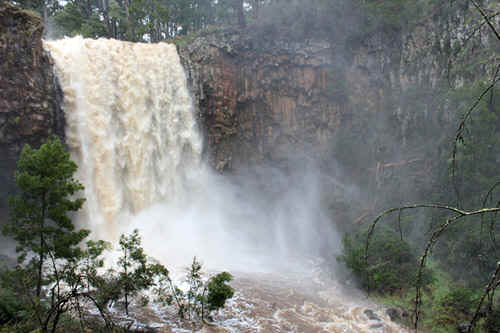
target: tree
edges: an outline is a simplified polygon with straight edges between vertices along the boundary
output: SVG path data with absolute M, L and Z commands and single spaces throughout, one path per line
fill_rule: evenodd
M 80 209 L 85 201 L 76 194 L 84 188 L 73 176 L 78 166 L 70 159 L 70 155 L 65 150 L 58 137 L 52 136 L 38 149 L 34 149 L 27 145 L 22 150 L 15 175 L 19 193 L 9 199 L 11 222 L 3 228 L 4 234 L 13 237 L 17 242 L 18 262 L 23 264 L 28 254 L 35 254 L 25 265 L 20 265 L 16 269 L 3 274 L 1 283 L 3 288 L 7 287 L 13 290 L 22 303 L 23 311 L 34 318 L 42 332 L 55 332 L 63 315 L 73 307 L 80 310 L 80 298 L 92 299 L 90 287 L 97 278 L 97 270 L 103 263 L 101 256 L 107 245 L 101 241 L 87 243 L 87 250 L 82 250 L 79 246 L 82 240 L 88 236 L 89 231 L 84 229 L 76 231 L 69 214 Z M 48 285 L 47 292 L 42 292 L 42 285 Z
M 242 0 L 234 0 L 234 2 L 233 4 L 237 13 L 238 19 L 238 24 L 240 28 L 245 28 L 246 24 L 246 22 L 244 12 L 244 1 Z
M 124 298 L 126 314 L 128 315 L 129 313 L 130 298 L 136 295 L 142 290 L 144 290 L 152 286 L 153 282 L 153 271 L 148 267 L 147 258 L 141 245 L 141 239 L 136 228 L 131 235 L 121 235 L 119 243 L 122 255 L 119 259 L 118 262 L 120 269 L 118 282 Z
M 155 294 L 158 296 L 161 303 L 170 305 L 175 304 L 180 319 L 194 320 L 198 319 L 202 321 L 206 319 L 210 319 L 210 312 L 224 307 L 226 300 L 232 298 L 234 294 L 234 289 L 226 283 L 232 280 L 232 275 L 227 272 L 222 272 L 217 274 L 204 282 L 201 262 L 200 263 L 195 256 L 191 264 L 186 271 L 185 280 L 188 289 L 184 291 L 174 285 L 167 272 L 159 275 L 160 278 L 156 285 Z
M 206 297 L 206 301 L 208 305 L 209 311 L 216 310 L 220 308 L 224 307 L 226 300 L 232 298 L 234 294 L 234 289 L 230 286 L 226 284 L 233 279 L 232 275 L 227 272 L 222 272 L 209 279 L 206 288 L 208 293 Z
M 15 178 L 20 193 L 10 198 L 9 203 L 11 210 L 10 223 L 5 226 L 3 230 L 4 234 L 13 237 L 18 243 L 16 250 L 19 254 L 18 261 L 23 263 L 28 253 L 36 254 L 31 261 L 32 265 L 37 266 L 36 291 L 36 297 L 40 297 L 44 277 L 43 266 L 49 255 L 55 258 L 71 258 L 77 256 L 80 250 L 77 246 L 89 234 L 89 230 L 74 231 L 74 225 L 68 214 L 80 209 L 84 202 L 83 198 L 73 197 L 84 188 L 73 176 L 77 169 L 77 165 L 69 159 L 69 153 L 65 151 L 58 137 L 52 136 L 38 149 L 34 149 L 27 145 L 23 148 L 17 167 Z
M 190 319 L 194 317 L 194 315 L 203 316 L 202 306 L 203 302 L 203 287 L 202 274 L 201 270 L 202 266 L 200 262 L 194 257 L 190 267 L 187 271 L 186 276 L 185 282 L 189 285 L 189 289 L 187 291 L 185 295 L 185 301 L 182 308 L 182 312 L 187 313 L 187 319 Z

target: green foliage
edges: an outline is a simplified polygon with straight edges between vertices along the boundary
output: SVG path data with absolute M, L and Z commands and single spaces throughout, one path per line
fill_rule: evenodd
M 24 9 L 35 12 L 44 18 L 46 18 L 56 12 L 59 8 L 59 2 L 51 0 L 16 0 L 11 2 L 15 3 L 14 4 Z
M 74 302 L 79 304 L 78 298 L 87 296 L 99 269 L 103 263 L 100 257 L 105 247 L 104 241 L 90 242 L 85 250 L 80 247 L 81 242 L 89 233 L 88 229 L 76 231 L 69 214 L 80 209 L 84 203 L 84 198 L 78 198 L 77 193 L 84 188 L 73 176 L 78 166 L 69 159 L 69 154 L 64 149 L 59 139 L 53 135 L 38 149 L 33 149 L 28 145 L 23 148 L 16 172 L 16 183 L 19 189 L 18 194 L 10 198 L 10 223 L 4 227 L 3 232 L 17 241 L 18 261 L 23 264 L 28 254 L 35 254 L 28 262 L 2 274 L 2 289 L 9 291 L 1 298 L 6 301 L 3 313 L 10 313 L 14 310 L 22 310 L 23 318 L 10 315 L 15 322 L 16 327 L 24 326 L 30 330 L 37 327 L 43 332 L 55 332 Z M 16 295 L 22 307 L 14 306 L 9 295 Z M 83 287 L 87 287 L 87 295 L 80 293 Z M 42 293 L 42 285 L 48 286 Z
M 386 227 L 384 230 L 380 230 L 375 234 L 370 246 L 368 263 L 366 263 L 364 255 L 366 236 L 366 232 L 359 232 L 352 235 L 346 235 L 343 240 L 343 250 L 342 254 L 338 259 L 348 267 L 359 281 L 362 287 L 365 289 L 382 293 L 392 293 L 404 291 L 415 285 L 416 281 L 418 262 L 417 258 L 413 253 L 407 242 L 400 239 L 398 234 Z M 424 280 L 423 284 L 427 285 L 433 281 L 431 270 L 427 270 L 424 275 Z
M 185 291 L 174 285 L 170 278 L 164 278 L 162 283 L 157 284 L 158 288 L 155 289 L 155 293 L 159 296 L 159 299 L 162 303 L 170 305 L 174 304 L 177 308 L 178 314 L 181 319 L 185 319 L 193 321 L 197 319 L 203 321 L 210 318 L 210 313 L 223 307 L 228 299 L 232 298 L 234 294 L 234 289 L 226 283 L 232 281 L 232 276 L 226 272 L 219 273 L 204 282 L 201 263 L 194 257 L 190 267 L 187 269 L 185 279 L 188 289 Z
M 409 28 L 411 24 L 414 24 L 423 13 L 425 4 L 421 1 L 405 0 L 392 0 L 388 1 L 368 0 L 364 0 L 361 5 L 365 26 L 364 30 L 368 32 L 382 29 L 388 31 L 392 30 L 397 31 L 405 28 Z
M 447 293 L 437 299 L 437 305 L 436 314 L 434 320 L 434 325 L 441 327 L 448 327 L 446 326 L 456 327 L 461 323 L 470 321 L 472 315 L 476 309 L 479 298 L 478 292 L 471 289 L 460 287 L 451 287 Z
M 420 330 L 423 332 L 434 332 L 439 333 L 450 332 L 457 332 L 457 327 L 461 324 L 470 322 L 473 313 L 476 309 L 482 290 L 466 288 L 457 284 L 446 271 L 445 271 L 434 261 L 430 261 L 429 265 L 434 273 L 434 279 L 427 287 L 423 295 L 423 301 L 425 305 L 422 309 Z M 376 301 L 389 307 L 396 307 L 411 312 L 415 305 L 415 295 L 413 287 L 402 294 L 396 295 L 380 294 L 375 297 Z M 494 310 L 491 314 L 483 314 L 487 317 L 481 320 L 480 325 L 474 332 L 496 332 L 487 325 L 488 321 L 492 321 L 493 324 L 496 319 Z M 410 318 L 404 324 L 411 325 Z
M 467 124 L 466 131 L 461 139 L 457 152 L 456 161 L 458 165 L 456 169 L 456 181 L 459 188 L 460 199 L 465 207 L 476 207 L 482 205 L 481 199 L 484 198 L 484 192 L 494 184 L 499 171 L 498 162 L 500 155 L 500 88 L 494 87 L 486 97 L 481 100 L 472 114 L 470 120 Z M 472 103 L 488 85 L 489 81 L 480 81 L 474 84 L 458 89 L 451 94 L 449 98 L 451 108 L 456 109 L 461 119 L 469 110 Z
M 78 34 L 83 24 L 83 17 L 82 17 L 78 6 L 71 2 L 70 2 L 65 5 L 64 10 L 59 11 L 54 14 L 53 20 L 57 25 L 59 30 L 63 31 L 65 35 L 72 36 Z
M 436 201 L 445 202 L 451 202 L 465 209 L 476 209 L 485 206 L 494 206 L 498 205 L 498 188 L 487 195 L 488 191 L 498 180 L 500 149 L 500 89 L 496 87 L 481 100 L 473 111 L 459 139 L 454 160 L 448 142 L 445 147 L 439 147 L 444 152 L 442 157 L 445 162 L 441 166 L 441 177 L 436 187 Z M 464 221 L 449 228 L 446 234 L 442 235 L 436 248 L 435 255 L 452 275 L 454 279 L 469 287 L 478 287 L 484 285 L 495 267 L 498 260 L 498 247 L 495 240 L 500 235 L 500 226 L 496 223 L 497 215 L 486 215 L 468 218 Z M 490 82 L 481 80 L 471 84 L 465 85 L 447 94 L 446 99 L 447 107 L 457 111 L 459 120 L 464 117 Z M 443 221 L 444 216 L 434 213 L 432 226 Z M 465 270 L 463 262 L 470 263 Z M 442 186 L 447 183 L 451 185 Z
M 203 285 L 201 269 L 202 267 L 200 262 L 194 257 L 190 267 L 187 271 L 186 276 L 186 282 L 189 287 L 187 291 L 184 295 L 185 297 L 185 301 L 182 305 L 181 309 L 179 309 L 182 313 L 181 317 L 189 319 L 194 318 L 195 315 L 202 316 L 203 292 Z
M 232 298 L 234 294 L 234 290 L 230 285 L 226 284 L 232 280 L 232 276 L 227 272 L 222 272 L 211 278 L 209 280 L 207 284 L 208 295 L 207 296 L 207 302 L 210 310 L 216 310 L 220 308 L 224 307 L 226 300 Z
M 498 308 L 492 310 L 487 316 L 484 326 L 488 333 L 499 333 L 500 331 L 500 307 L 496 307 Z
M 86 1 L 70 0 L 61 5 L 54 8 L 47 19 L 55 24 L 54 37 L 81 35 L 92 38 L 105 37 L 138 42 L 156 42 L 204 29 L 211 25 L 235 21 L 236 13 L 232 2 L 225 1 L 203 0 L 119 0 Z M 38 9 L 41 13 L 44 8 Z
M 19 321 L 22 317 L 21 313 L 23 312 L 24 306 L 22 302 L 16 294 L 10 289 L 6 288 L 3 285 L 0 291 L 0 325 L 3 325 Z
M 440 293 L 436 293 L 429 305 L 428 317 L 426 321 L 434 333 L 443 331 L 455 332 L 457 327 L 462 324 L 470 322 L 477 308 L 482 292 L 482 288 L 468 288 L 458 285 L 453 280 L 442 281 L 444 284 Z M 480 320 L 475 331 L 482 332 L 495 333 L 499 332 L 500 326 L 500 311 L 494 307 L 489 310 L 484 306 L 479 315 Z
M 38 267 L 38 277 L 37 296 L 40 297 L 43 281 L 43 265 L 49 256 L 55 259 L 62 258 L 72 258 L 79 255 L 80 251 L 78 244 L 89 234 L 88 230 L 74 231 L 74 226 L 68 214 L 81 208 L 84 202 L 84 198 L 74 198 L 77 192 L 83 189 L 82 185 L 72 177 L 77 168 L 76 164 L 69 159 L 69 154 L 64 149 L 59 139 L 53 135 L 38 149 L 34 149 L 27 145 L 22 149 L 16 172 L 16 183 L 19 189 L 19 194 L 10 198 L 10 224 L 4 226 L 3 233 L 17 241 L 16 251 L 20 253 L 19 262 L 24 261 L 28 253 L 37 254 L 31 260 L 31 265 Z
M 449 272 L 455 280 L 469 287 L 482 287 L 487 281 L 491 273 L 496 268 L 497 256 L 497 250 L 488 234 L 489 225 L 491 221 L 486 217 L 482 223 L 480 216 L 476 218 L 470 218 L 466 221 L 451 228 L 447 234 L 443 236 L 441 241 L 436 248 L 435 255 Z M 481 224 L 484 223 L 483 231 L 481 231 Z M 463 262 L 469 263 L 465 268 Z

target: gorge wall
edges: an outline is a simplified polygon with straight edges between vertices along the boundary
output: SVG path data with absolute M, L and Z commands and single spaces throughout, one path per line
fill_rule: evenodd
M 199 114 L 205 137 L 205 151 L 211 165 L 221 172 L 232 172 L 251 165 L 271 164 L 286 167 L 287 161 L 297 158 L 315 160 L 326 174 L 350 176 L 362 187 L 381 187 L 392 178 L 406 182 L 395 195 L 399 195 L 411 187 L 415 190 L 415 179 L 432 179 L 432 159 L 428 150 L 430 142 L 437 140 L 436 133 L 443 134 L 454 117 L 439 106 L 439 88 L 447 74 L 446 58 L 441 55 L 438 44 L 451 36 L 428 34 L 434 27 L 419 27 L 413 36 L 392 32 L 376 32 L 346 44 L 323 40 L 298 42 L 269 39 L 254 33 L 228 29 L 202 34 L 179 48 L 198 107 Z

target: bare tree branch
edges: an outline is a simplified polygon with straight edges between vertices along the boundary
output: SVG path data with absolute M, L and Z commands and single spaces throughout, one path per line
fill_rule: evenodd
M 463 138 L 466 127 L 467 122 L 471 116 L 472 112 L 474 111 L 481 101 L 488 93 L 492 89 L 493 89 L 500 80 L 500 76 L 498 75 L 500 71 L 500 63 L 496 68 L 495 72 L 493 76 L 491 84 L 485 89 L 472 105 L 464 116 L 458 127 L 456 136 L 454 142 L 452 156 L 452 165 L 451 167 L 454 186 L 457 197 L 459 199 L 459 192 L 456 183 L 457 156 L 458 150 L 458 142 L 463 142 L 464 140 Z
M 418 324 L 420 316 L 421 296 L 421 287 L 426 260 L 430 251 L 443 232 L 448 229 L 449 226 L 458 220 L 465 217 L 490 213 L 496 213 L 500 212 L 500 208 L 484 208 L 472 211 L 467 211 L 450 206 L 438 204 L 416 204 L 401 207 L 388 209 L 380 214 L 372 223 L 369 229 L 365 245 L 365 251 L 364 255 L 365 267 L 368 267 L 368 253 L 370 242 L 377 224 L 383 217 L 397 211 L 400 212 L 407 209 L 430 208 L 444 210 L 454 213 L 455 215 L 447 219 L 445 223 L 441 224 L 433 233 L 426 245 L 426 247 L 420 261 L 416 285 L 415 306 L 414 313 L 415 317 L 414 324 L 415 332 L 418 332 Z M 367 269 L 368 292 L 370 287 L 370 279 L 369 272 Z
M 481 14 L 489 26 L 492 31 L 495 35 L 500 42 L 500 35 L 499 33 L 493 25 L 487 15 L 483 8 L 481 8 L 475 0 L 471 0 L 471 1 L 476 8 Z
M 500 276 L 500 262 L 497 263 L 497 268 L 489 282 L 479 302 L 476 310 L 468 328 L 467 333 L 471 333 L 474 326 L 476 322 L 479 318 L 479 315 L 485 298 L 498 287 L 500 280 L 499 282 Z M 489 298 L 491 303 L 492 298 Z
M 495 253 L 497 250 L 496 239 L 494 231 L 495 222 L 496 218 L 496 213 L 495 215 L 492 219 L 491 217 L 491 222 L 489 228 L 490 239 L 495 250 Z M 499 186 L 500 186 L 500 181 L 498 181 L 492 186 L 491 186 L 484 198 L 483 201 L 483 208 L 487 207 L 488 200 L 493 198 L 493 193 L 495 189 Z M 484 216 L 481 216 L 481 235 L 483 231 L 483 228 Z M 500 203 L 497 203 L 496 207 L 500 207 Z

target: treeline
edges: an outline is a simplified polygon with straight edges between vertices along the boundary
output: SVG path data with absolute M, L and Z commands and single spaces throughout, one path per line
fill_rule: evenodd
M 291 34 L 295 38 L 309 38 L 313 35 L 324 38 L 337 38 L 348 35 L 361 28 L 374 29 L 382 25 L 398 29 L 407 24 L 419 8 L 434 0 L 416 3 L 408 0 L 375 1 L 371 0 L 311 0 L 306 2 L 295 0 L 70 0 L 66 1 L 50 0 L 12 0 L 11 2 L 23 8 L 32 10 L 40 14 L 48 27 L 47 32 L 51 38 L 79 35 L 90 38 L 104 37 L 137 42 L 155 42 L 213 27 L 237 26 L 241 28 L 248 26 L 257 27 L 265 27 Z
M 226 25 L 237 24 L 239 15 L 241 16 L 244 9 L 243 0 L 101 0 L 71 0 L 63 2 L 55 0 L 18 0 L 12 2 L 20 7 L 38 12 L 47 24 L 53 37 L 80 35 L 91 38 L 103 37 L 131 41 L 145 41 L 156 42 L 176 36 L 204 29 L 212 25 Z

